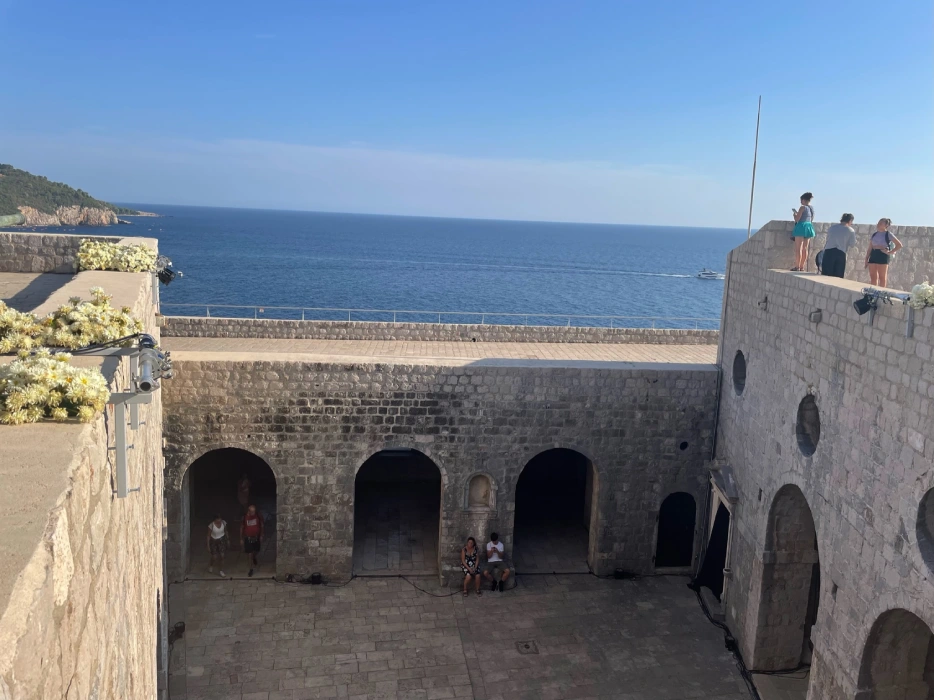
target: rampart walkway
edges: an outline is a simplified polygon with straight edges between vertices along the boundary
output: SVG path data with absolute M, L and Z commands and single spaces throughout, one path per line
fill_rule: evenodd
M 172 337 L 163 339 L 163 345 L 180 359 L 195 360 L 209 360 L 219 353 L 225 354 L 225 359 L 235 360 L 240 356 L 254 361 L 257 354 L 274 355 L 268 359 L 279 361 L 352 361 L 397 363 L 401 361 L 450 365 L 473 364 L 516 366 L 540 366 L 622 368 L 649 364 L 682 365 L 715 364 L 717 348 L 713 345 L 659 345 L 641 344 L 462 342 L 422 341 L 304 340 L 231 338 L 193 338 Z

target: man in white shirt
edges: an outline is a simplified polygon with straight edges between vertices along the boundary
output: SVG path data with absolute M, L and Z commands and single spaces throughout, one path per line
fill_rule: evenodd
M 484 568 L 483 574 L 486 579 L 491 582 L 491 590 L 496 592 L 497 588 L 501 593 L 504 589 L 504 584 L 508 580 L 510 573 L 509 567 L 507 568 L 504 545 L 499 541 L 498 534 L 494 532 L 490 536 L 490 541 L 486 544 L 487 563 Z

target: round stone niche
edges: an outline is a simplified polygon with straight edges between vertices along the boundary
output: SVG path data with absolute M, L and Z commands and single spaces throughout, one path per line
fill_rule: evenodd
M 747 370 L 745 357 L 742 351 L 737 351 L 734 358 L 732 373 L 734 388 L 736 395 L 742 395 L 745 387 Z
M 487 475 L 481 474 L 476 474 L 470 480 L 468 484 L 467 495 L 467 509 L 485 509 L 492 508 L 494 504 L 493 499 L 493 490 L 491 480 Z
M 815 398 L 811 395 L 807 395 L 801 401 L 798 407 L 796 425 L 796 436 L 800 451 L 806 456 L 813 455 L 819 442 L 821 425 L 819 411 Z
M 918 544 L 923 560 L 930 570 L 934 573 L 934 489 L 930 489 L 924 496 L 919 506 L 917 518 L 916 532 Z

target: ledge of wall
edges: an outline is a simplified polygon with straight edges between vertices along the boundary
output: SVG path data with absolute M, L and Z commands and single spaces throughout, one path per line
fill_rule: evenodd
M 0 272 L 51 273 L 73 273 L 75 269 L 75 261 L 81 240 L 88 238 L 98 240 L 128 244 L 136 244 L 143 243 L 153 248 L 157 247 L 155 239 L 143 238 L 124 238 L 117 236 L 88 236 L 77 234 L 58 234 L 15 232 L 0 232 Z
M 122 500 L 113 496 L 114 458 L 108 447 L 113 441 L 113 407 L 89 424 L 45 422 L 22 426 L 0 426 L 0 529 L 5 533 L 0 542 L 0 670 L 0 698 L 145 698 L 156 698 L 157 617 L 164 609 L 162 562 L 162 483 L 163 477 L 161 395 L 157 391 L 151 404 L 140 407 L 141 429 L 129 434 L 135 448 L 128 453 L 130 486 L 140 488 Z M 70 296 L 88 297 L 88 288 L 102 285 L 118 306 L 129 305 L 151 333 L 157 333 L 148 273 L 82 272 L 61 288 L 43 306 L 54 306 Z M 79 366 L 101 366 L 114 391 L 128 386 L 128 359 L 83 357 L 72 360 Z
M 714 345 L 718 343 L 719 332 L 715 330 L 689 330 L 531 326 L 455 324 L 401 323 L 277 320 L 267 319 L 240 319 L 166 316 L 162 318 L 162 335 L 166 337 L 217 337 L 340 340 L 387 340 L 489 342 L 570 343 L 630 343 L 635 344 Z

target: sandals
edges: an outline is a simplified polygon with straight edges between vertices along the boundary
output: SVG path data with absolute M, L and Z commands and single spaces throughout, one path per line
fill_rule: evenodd
M 477 596 L 478 597 L 482 597 L 482 591 L 478 589 L 476 592 Z

